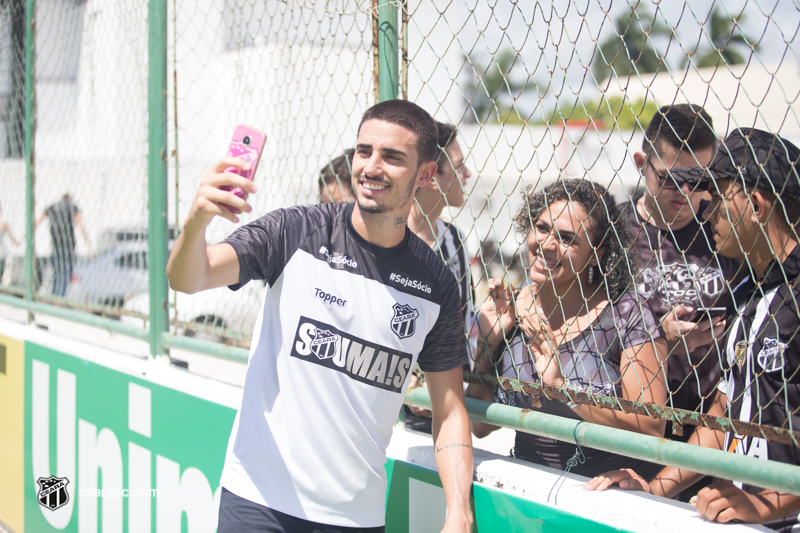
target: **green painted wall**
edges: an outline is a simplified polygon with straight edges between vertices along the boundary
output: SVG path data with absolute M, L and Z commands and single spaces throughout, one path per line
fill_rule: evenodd
M 94 363 L 31 343 L 26 343 L 25 394 L 25 530 L 30 531 L 47 531 L 49 527 L 64 525 L 63 531 L 78 531 L 80 520 L 88 525 L 98 524 L 127 530 L 134 510 L 134 521 L 139 520 L 149 511 L 152 531 L 161 531 L 166 524 L 177 522 L 206 521 L 218 487 L 228 438 L 235 414 L 233 409 L 139 379 Z M 52 475 L 70 478 L 67 488 L 75 506 L 68 514 L 64 508 L 53 511 L 39 504 L 37 497 L 39 489 L 34 472 L 34 463 L 41 463 L 46 456 Z M 131 475 L 150 478 L 150 486 L 159 490 L 158 497 L 109 495 L 97 499 L 90 488 L 121 489 L 130 487 Z M 48 443 L 34 442 L 33 427 L 36 417 L 45 417 L 49 432 Z M 59 407 L 67 413 L 72 405 L 75 417 L 61 416 L 63 422 L 75 425 L 73 438 L 59 436 L 58 419 Z M 80 479 L 81 472 L 94 462 L 102 465 L 93 484 L 89 478 Z M 65 466 L 59 464 L 59 449 L 73 461 L 75 468 L 65 475 Z M 95 517 L 80 514 L 79 507 L 97 505 Z M 115 486 L 108 482 L 117 476 L 122 484 Z M 139 460 L 130 458 L 131 444 Z M 74 394 L 68 389 L 74 380 Z M 65 517 L 53 519 L 59 512 Z M 187 516 L 180 517 L 182 508 Z
M 103 531 L 214 532 L 220 478 L 228 437 L 235 414 L 234 409 L 29 341 L 24 343 L 24 372 L 16 371 L 14 379 L 22 383 L 23 393 L 24 446 L 7 447 L 15 453 L 1 457 L 0 470 L 21 462 L 24 466 L 23 483 L 0 480 L 2 494 L 23 492 L 15 509 L 5 509 L 4 517 L 24 515 L 24 526 L 16 531 L 43 532 L 51 531 L 84 532 Z M 386 465 L 388 476 L 387 533 L 439 531 L 445 519 L 444 496 L 437 473 L 391 458 Z M 498 490 L 476 485 L 473 492 L 477 532 L 497 531 L 617 531 L 584 518 L 509 495 Z M 40 503 L 41 493 L 38 478 L 66 477 L 69 501 L 53 511 Z M 0 426 L 0 434 L 11 429 Z

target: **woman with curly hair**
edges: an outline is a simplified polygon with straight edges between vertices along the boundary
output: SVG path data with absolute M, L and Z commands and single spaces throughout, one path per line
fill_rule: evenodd
M 479 312 L 480 333 L 476 361 L 476 371 L 565 389 L 664 405 L 667 399 L 666 376 L 666 345 L 658 328 L 658 320 L 646 304 L 637 298 L 633 285 L 633 260 L 629 257 L 631 237 L 619 213 L 615 199 L 602 186 L 583 180 L 559 180 L 536 193 L 529 186 L 524 195 L 526 201 L 514 219 L 518 233 L 527 235 L 530 283 L 516 291 L 498 279 L 489 279 L 490 296 Z M 666 422 L 645 416 L 581 404 L 559 402 L 542 396 L 539 411 L 662 437 Z M 561 470 L 575 453 L 575 446 L 563 442 L 517 431 L 514 456 Z M 606 452 L 584 448 L 585 461 L 573 468 L 572 472 L 590 477 L 613 468 L 629 467 L 638 461 Z M 479 384 L 469 384 L 467 395 L 533 410 L 530 395 Z M 497 427 L 472 421 L 473 434 L 480 438 L 492 433 Z M 635 468 L 657 471 L 658 466 L 640 463 Z

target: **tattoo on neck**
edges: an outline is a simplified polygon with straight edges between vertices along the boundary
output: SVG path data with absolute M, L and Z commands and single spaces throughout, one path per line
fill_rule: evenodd
M 399 229 L 407 225 L 407 223 L 408 217 L 398 217 L 395 222 L 395 227 Z
M 436 447 L 435 451 L 438 453 L 447 449 L 454 448 L 466 448 L 471 449 L 472 447 L 471 445 L 462 443 L 452 443 L 454 444 L 449 444 L 442 447 Z

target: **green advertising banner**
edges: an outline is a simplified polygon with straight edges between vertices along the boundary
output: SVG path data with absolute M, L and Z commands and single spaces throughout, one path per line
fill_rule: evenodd
M 109 351 L 81 358 L 28 341 L 22 343 L 5 337 L 8 356 L 6 397 L 24 397 L 24 408 L 16 418 L 0 419 L 1 448 L 6 455 L 0 469 L 8 473 L 0 479 L 0 493 L 15 497 L 7 500 L 0 519 L 13 524 L 14 533 L 58 531 L 87 533 L 104 532 L 213 533 L 216 529 L 221 474 L 226 447 L 236 410 L 185 391 L 207 391 L 211 383 L 189 373 L 168 372 L 161 380 L 153 378 L 158 368 L 155 363 L 138 361 L 138 370 L 131 370 L 124 357 Z M 389 458 L 386 468 L 389 480 L 386 515 L 387 533 L 439 533 L 446 517 L 445 498 L 438 475 L 433 470 Z M 619 531 L 556 508 L 520 498 L 477 483 L 474 488 L 475 530 L 487 532 Z M 9 466 L 24 464 L 17 475 Z
M 216 530 L 219 483 L 228 438 L 235 414 L 234 410 L 97 364 L 31 343 L 26 343 L 25 392 L 25 449 L 30 451 L 25 458 L 25 530 L 34 532 L 57 530 L 78 532 L 111 531 L 171 531 L 212 532 Z

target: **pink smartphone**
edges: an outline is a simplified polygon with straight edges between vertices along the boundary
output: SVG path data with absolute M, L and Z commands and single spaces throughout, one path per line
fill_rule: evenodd
M 236 157 L 248 161 L 251 166 L 249 171 L 243 171 L 230 166 L 225 172 L 232 172 L 252 181 L 256 173 L 258 164 L 266 142 L 266 134 L 260 131 L 245 125 L 238 125 L 235 130 L 229 149 L 226 155 L 230 157 Z M 225 185 L 224 190 L 229 190 L 239 197 L 244 199 L 247 193 L 240 187 L 236 187 L 231 189 Z M 235 213 L 239 213 L 240 210 L 231 206 L 225 206 Z

